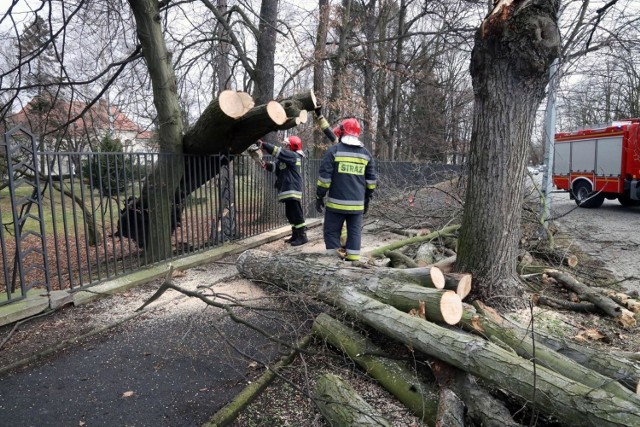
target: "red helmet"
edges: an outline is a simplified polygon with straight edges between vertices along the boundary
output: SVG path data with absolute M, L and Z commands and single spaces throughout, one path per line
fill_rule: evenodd
M 359 137 L 361 133 L 361 128 L 359 122 L 354 118 L 348 118 L 343 121 L 340 126 L 341 134 L 340 136 L 352 136 Z
M 292 135 L 293 136 L 286 137 L 284 141 L 285 145 L 288 146 L 289 149 L 293 151 L 301 151 L 302 149 L 302 142 L 300 138 L 298 136 Z

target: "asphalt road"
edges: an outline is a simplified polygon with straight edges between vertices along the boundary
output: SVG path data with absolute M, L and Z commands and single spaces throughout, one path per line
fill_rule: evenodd
M 0 376 L 0 426 L 22 427 L 111 426 L 199 426 L 237 394 L 256 374 L 250 360 L 241 356 L 226 344 L 226 339 L 232 340 L 236 349 L 259 360 L 270 361 L 278 355 L 278 349 L 262 335 L 232 321 L 221 309 L 210 307 L 196 299 L 183 297 L 175 291 L 169 291 L 155 304 L 156 308 L 123 324 L 7 374 Z M 236 272 L 233 265 L 214 264 L 205 268 L 188 270 L 184 278 L 176 279 L 178 285 L 191 290 L 217 282 L 211 289 L 223 295 L 260 299 L 260 291 L 234 276 Z M 98 327 L 132 313 L 158 288 L 140 293 L 136 290 L 101 301 L 89 319 L 78 317 L 78 321 L 95 322 Z M 37 325 L 25 324 L 22 328 L 30 335 L 26 340 L 36 340 L 43 334 L 64 333 L 73 328 L 74 316 L 58 327 L 46 329 L 44 322 Z M 264 317 L 259 319 L 260 326 L 273 332 L 282 330 L 282 324 L 275 319 Z M 83 313 L 90 308 L 66 310 L 72 313 Z M 54 323 L 57 315 L 40 321 Z
M 572 236 L 576 245 L 589 254 L 602 260 L 621 283 L 619 284 L 627 291 L 640 291 L 640 207 L 622 207 L 617 200 L 606 200 L 602 206 L 594 209 L 578 208 L 573 200 L 570 200 L 569 193 L 554 193 L 552 197 L 551 212 L 556 224 L 559 228 Z

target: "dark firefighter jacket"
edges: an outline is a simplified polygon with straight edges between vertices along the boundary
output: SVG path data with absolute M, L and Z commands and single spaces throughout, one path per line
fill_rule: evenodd
M 298 200 L 302 200 L 302 193 L 301 160 L 302 156 L 294 151 L 284 149 L 265 142 L 262 146 L 266 152 L 274 157 L 274 162 L 265 162 L 265 169 L 276 174 L 276 181 L 275 186 L 278 192 L 278 200 L 282 202 L 293 199 Z
M 356 145 L 349 145 L 339 142 L 329 148 L 322 159 L 317 184 L 317 197 L 323 198 L 328 193 L 328 197 L 326 201 L 326 210 L 343 213 L 360 213 L 364 211 L 365 200 L 371 197 L 376 187 L 376 176 L 373 158 L 365 147 Z

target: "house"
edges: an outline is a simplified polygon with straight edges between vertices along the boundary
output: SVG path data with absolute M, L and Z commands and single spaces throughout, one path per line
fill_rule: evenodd
M 39 151 L 54 152 L 91 152 L 97 149 L 102 138 L 108 134 L 122 142 L 124 152 L 130 153 L 143 152 L 158 152 L 157 142 L 152 131 L 143 128 L 132 120 L 123 112 L 113 105 L 108 105 L 106 101 L 101 99 L 95 104 L 89 106 L 83 101 L 70 101 L 45 95 L 35 97 L 23 108 L 17 113 L 7 118 L 10 126 L 20 125 L 31 132 L 43 142 L 39 146 Z

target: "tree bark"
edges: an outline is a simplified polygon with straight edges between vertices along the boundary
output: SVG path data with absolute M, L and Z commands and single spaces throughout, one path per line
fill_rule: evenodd
M 492 341 L 495 340 L 505 344 L 523 358 L 529 360 L 534 360 L 541 365 L 568 378 L 595 389 L 602 389 L 622 399 L 634 399 L 633 394 L 619 383 L 592 370 L 587 368 L 539 343 L 535 342 L 524 328 L 518 328 L 487 307 L 478 304 L 479 312 L 469 309 L 465 310 L 461 323 L 465 329 L 478 334 Z M 640 399 L 637 400 L 640 405 Z
M 454 391 L 466 403 L 468 416 L 479 424 L 484 427 L 520 427 L 522 426 L 514 421 L 509 411 L 502 402 L 495 398 L 485 389 L 478 384 L 474 377 L 460 370 L 456 370 L 455 379 L 451 386 Z
M 433 321 L 453 325 L 458 323 L 462 315 L 462 303 L 459 296 L 455 292 L 428 288 L 418 284 L 421 280 L 428 281 L 429 277 L 425 269 L 401 270 L 382 268 L 376 270 L 353 268 L 339 268 L 313 263 L 300 259 L 294 259 L 285 255 L 277 255 L 257 250 L 247 250 L 238 258 L 237 267 L 240 273 L 251 280 L 262 280 L 302 292 L 316 293 L 319 289 L 340 286 L 353 286 L 403 311 L 420 308 L 420 300 L 426 303 L 426 319 Z M 416 272 L 410 270 L 421 270 Z
M 474 285 L 471 296 L 493 305 L 508 309 L 524 307 L 524 287 L 517 277 L 515 260 L 517 259 L 527 153 L 538 106 L 545 95 L 549 67 L 560 51 L 560 37 L 557 21 L 557 0 L 526 1 L 504 0 L 495 3 L 492 11 L 485 19 L 476 33 L 470 68 L 474 92 L 474 109 L 465 206 L 458 245 L 456 270 L 471 273 L 479 285 Z
M 332 427 L 364 427 L 366 426 L 391 427 L 390 423 L 380 415 L 361 397 L 346 383 L 336 375 L 330 374 L 326 374 L 319 378 L 314 389 L 314 400 L 320 412 L 327 420 Z
M 435 325 L 397 310 L 387 305 L 357 293 L 353 288 L 334 289 L 326 297 L 349 314 L 382 333 L 410 346 L 416 350 L 444 361 L 460 369 L 482 378 L 512 394 L 528 401 L 534 401 L 537 408 L 566 424 L 597 427 L 640 425 L 640 404 L 636 399 L 630 400 L 622 399 L 602 389 L 594 389 L 555 373 L 540 365 L 535 368 L 532 363 L 481 338 L 470 336 Z
M 242 96 L 237 92 L 230 90 L 225 90 L 220 93 L 218 97 L 211 102 L 203 112 L 196 122 L 185 134 L 183 139 L 184 151 L 189 154 L 212 154 L 227 153 L 232 135 L 231 131 L 236 121 L 245 115 L 253 105 L 248 106 Z
M 568 274 L 552 270 L 548 270 L 546 273 L 560 283 L 565 288 L 578 294 L 581 299 L 586 300 L 596 305 L 605 313 L 610 316 L 615 318 L 621 324 L 626 327 L 631 327 L 636 325 L 636 321 L 632 312 L 624 308 L 607 296 L 600 293 L 581 283 Z
M 635 396 L 628 400 L 622 399 L 604 390 L 591 388 L 553 372 L 542 366 L 537 366 L 513 353 L 483 339 L 436 325 L 400 311 L 384 303 L 362 294 L 344 277 L 339 277 L 336 282 L 326 280 L 322 275 L 337 274 L 324 266 L 320 269 L 313 269 L 306 265 L 300 270 L 288 270 L 286 266 L 299 264 L 299 259 L 289 263 L 281 262 L 282 258 L 276 259 L 269 253 L 249 250 L 239 256 L 236 267 L 246 277 L 265 281 L 294 289 L 303 289 L 314 293 L 319 298 L 336 306 L 379 332 L 430 356 L 440 359 L 460 369 L 473 374 L 523 399 L 535 402 L 536 407 L 570 425 L 597 426 L 617 426 L 640 425 L 640 404 Z
M 326 314 L 321 314 L 315 319 L 312 331 L 348 356 L 416 415 L 429 424 L 433 425 L 437 411 L 438 393 L 436 386 L 418 380 L 416 375 L 400 362 L 384 356 L 384 350 L 374 344 L 362 335 Z
M 535 337 L 538 342 L 590 369 L 591 369 L 607 377 L 613 378 L 635 393 L 640 395 L 640 365 L 625 359 L 617 354 L 588 347 L 569 340 L 563 339 L 538 332 L 536 332 Z
M 149 71 L 152 84 L 154 105 L 158 115 L 160 156 L 143 191 L 148 216 L 147 253 L 149 261 L 156 261 L 169 258 L 172 252 L 171 241 L 173 210 L 174 202 L 172 198 L 184 174 L 184 162 L 179 156 L 161 154 L 183 154 L 182 136 L 183 130 L 182 116 L 177 92 L 176 79 L 172 63 L 172 56 L 167 50 L 163 35 L 158 2 L 150 0 L 128 0 L 135 17 L 138 36 Z
M 448 387 L 444 387 L 440 389 L 439 397 L 438 412 L 436 420 L 436 427 L 465 427 L 464 416 L 464 404 L 460 398 Z
M 599 311 L 598 307 L 592 303 L 578 303 L 559 299 L 542 295 L 535 295 L 532 299 L 535 305 L 543 305 L 554 308 L 567 310 L 582 313 L 598 313 Z

